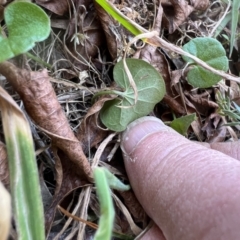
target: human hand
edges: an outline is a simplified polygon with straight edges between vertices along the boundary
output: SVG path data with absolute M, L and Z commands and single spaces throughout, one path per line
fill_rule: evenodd
M 235 144 L 222 145 L 222 151 L 226 150 L 231 157 L 224 154 L 218 151 L 210 149 L 210 144 L 206 147 L 188 140 L 170 128 L 166 126 L 159 120 L 153 117 L 145 117 L 137 120 L 130 124 L 127 130 L 123 133 L 121 146 L 123 151 L 126 170 L 132 187 L 136 196 L 148 215 L 153 220 L 155 224 L 140 240 L 149 240 L 153 239 L 162 240 L 178 239 L 176 240 L 192 240 L 206 239 L 213 240 L 218 239 L 231 240 L 240 239 L 240 162 L 234 158 L 240 159 L 240 148 Z M 219 149 L 219 144 L 214 146 Z

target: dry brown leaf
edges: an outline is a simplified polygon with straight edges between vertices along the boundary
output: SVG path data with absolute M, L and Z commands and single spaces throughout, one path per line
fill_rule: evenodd
M 56 148 L 54 152 L 54 153 L 56 165 L 55 164 L 56 172 L 56 189 L 55 194 L 54 194 L 52 203 L 48 209 L 46 209 L 45 214 L 45 222 L 46 232 L 48 233 L 51 227 L 55 214 L 57 207 L 64 198 L 68 195 L 74 190 L 81 187 L 86 186 L 87 186 L 87 182 L 79 178 L 79 176 L 74 166 L 75 165 L 69 164 L 69 160 L 67 156 L 60 149 L 58 152 Z
M 129 211 L 132 215 L 134 218 L 136 222 L 141 223 L 141 226 L 143 226 L 143 230 L 146 226 L 147 224 L 147 216 L 145 212 L 140 204 L 137 199 L 135 195 L 132 190 L 128 190 L 130 191 L 119 191 L 119 193 L 123 199 L 124 204 L 125 204 Z
M 206 10 L 209 5 L 209 0 L 190 0 L 190 5 L 194 7 L 195 10 L 203 11 Z
M 88 152 L 90 148 L 94 147 L 95 146 L 103 140 L 109 133 L 109 131 L 107 131 L 100 127 L 100 123 L 98 119 L 98 114 L 99 112 L 102 108 L 105 102 L 113 99 L 117 97 L 115 96 L 110 96 L 108 97 L 104 97 L 100 99 L 89 108 L 87 113 L 84 118 L 84 119 L 81 123 L 80 127 L 77 133 L 77 137 L 82 144 L 82 149 L 83 147 L 84 152 Z
M 202 132 L 205 133 L 207 139 L 206 142 L 213 143 L 219 142 L 223 142 L 226 138 L 227 132 L 227 127 L 225 126 L 221 126 L 222 122 L 221 119 L 223 118 L 216 113 L 211 113 L 206 119 L 203 127 L 202 128 Z
M 164 27 L 168 28 L 169 32 L 169 33 L 173 33 L 186 19 L 193 11 L 197 10 L 204 11 L 209 5 L 209 0 L 190 0 L 190 4 L 189 2 L 185 0 L 173 0 L 167 1 L 169 0 L 163 0 L 162 3 L 163 10 L 164 14 L 163 23 Z
M 58 15 L 63 15 L 69 11 L 71 2 L 70 0 L 60 0 L 62 1 L 54 0 L 36 0 L 36 3 L 41 6 Z
M 207 95 L 205 96 L 200 95 L 196 94 L 192 94 L 186 91 L 183 93 L 190 99 L 192 103 L 195 107 L 198 113 L 204 116 L 208 116 L 209 112 L 213 110 L 218 108 L 218 104 L 211 100 Z
M 117 209 L 115 213 L 114 228 L 115 229 L 120 232 L 130 235 L 132 235 L 132 232 L 130 228 L 129 229 L 129 224 L 126 219 L 125 215 L 124 217 L 123 215 L 119 209 Z
M 223 142 L 226 140 L 227 131 L 227 127 L 225 126 L 221 126 L 223 127 L 218 128 L 214 131 L 212 136 L 210 137 L 208 142 L 210 143 Z
M 6 188 L 9 188 L 9 172 L 8 168 L 7 153 L 6 148 L 4 143 L 0 142 L 0 180 Z
M 75 169 L 78 173 L 80 178 L 84 177 L 91 181 L 92 181 L 92 171 L 88 161 L 82 150 L 81 144 L 75 136 L 70 127 L 67 119 L 58 101 L 55 93 L 49 80 L 47 70 L 43 70 L 40 72 L 33 72 L 18 68 L 9 62 L 0 63 L 0 73 L 4 75 L 19 95 L 24 103 L 25 108 L 29 115 L 34 121 L 38 125 L 42 128 L 55 135 L 50 136 L 52 140 L 52 144 L 60 149 L 68 156 L 69 160 L 75 167 Z M 56 136 L 62 137 L 60 139 Z
M 86 153 L 88 153 L 90 148 L 94 147 L 98 147 L 97 146 L 102 140 L 106 138 L 109 133 L 109 131 L 107 131 L 100 127 L 98 127 L 102 125 L 97 117 L 98 116 L 90 116 L 86 122 L 86 125 L 84 126 L 81 125 L 79 130 L 78 133 L 78 137 L 80 141 L 82 144 L 83 151 Z
M 183 70 L 181 69 L 179 70 L 175 70 L 171 72 L 171 86 L 174 86 L 178 84 L 179 83 L 182 76 L 182 72 Z
M 142 231 L 142 229 L 137 226 L 133 220 L 131 215 L 127 208 L 126 207 L 122 202 L 117 196 L 118 195 L 113 194 L 112 196 L 114 201 L 116 205 L 122 213 L 123 215 L 126 219 L 128 223 L 127 228 L 127 229 L 130 228 L 134 235 L 139 235 Z M 119 222 L 122 223 L 122 222 L 123 221 Z
M 95 2 L 95 7 L 98 17 L 100 21 L 105 34 L 106 42 L 107 40 L 108 50 L 113 60 L 117 59 L 117 58 L 123 54 L 124 44 L 125 40 L 123 38 L 124 35 L 123 32 L 124 31 L 122 26 L 110 16 L 109 16 L 105 10 L 96 3 Z
M 188 4 L 185 0 L 181 0 L 177 1 L 175 0 L 171 0 L 166 2 L 167 1 L 162 2 L 162 5 L 164 13 L 163 23 L 164 27 L 167 27 L 170 34 L 174 32 L 178 27 L 180 25 L 184 22 L 189 15 L 194 9 L 192 6 L 188 5 Z
M 237 82 L 230 81 L 230 91 L 231 89 L 230 94 L 232 100 L 235 101 L 235 99 L 240 99 L 240 89 L 239 84 L 235 83 Z
M 4 8 L 1 4 L 0 6 L 0 21 L 2 21 L 4 17 Z
M 165 95 L 163 99 L 163 103 L 164 101 L 170 108 L 173 112 L 178 114 L 185 115 L 186 113 L 186 112 L 181 102 L 182 102 L 180 98 L 178 97 L 179 98 L 174 98 L 166 94 Z
M 89 62 L 94 60 L 98 55 L 99 49 L 104 42 L 104 38 L 100 23 L 96 16 L 94 9 L 87 9 L 84 7 L 79 7 L 76 12 L 70 20 L 67 35 L 67 46 L 71 54 L 76 58 L 72 58 L 71 55 L 69 56 L 72 60 L 73 64 L 80 69 L 83 70 L 89 69 Z
M 62 1 L 54 0 L 36 0 L 36 3 L 41 6 L 58 15 L 63 15 L 69 13 L 72 7 L 72 4 L 74 4 L 76 9 L 77 8 L 81 5 L 85 6 L 86 8 L 91 4 L 94 2 L 91 0 L 60 0 Z

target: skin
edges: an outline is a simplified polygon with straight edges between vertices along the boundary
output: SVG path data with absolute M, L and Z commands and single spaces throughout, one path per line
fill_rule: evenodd
M 155 224 L 141 239 L 146 240 L 156 239 L 165 240 L 178 239 L 176 240 L 221 239 L 235 240 L 240 239 L 240 230 L 239 226 L 240 214 L 240 162 L 234 156 L 239 158 L 237 144 L 219 147 L 215 145 L 202 146 L 199 144 L 191 142 L 173 130 L 167 127 L 160 121 L 153 117 L 144 117 L 130 124 L 127 130 L 123 133 L 121 146 L 123 152 L 126 170 L 132 187 L 136 196 L 143 207 Z M 224 151 L 227 149 L 228 156 L 218 151 L 211 149 L 213 147 L 220 149 Z

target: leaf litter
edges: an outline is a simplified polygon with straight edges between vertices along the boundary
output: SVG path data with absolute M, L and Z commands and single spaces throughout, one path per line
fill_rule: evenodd
M 42 166 L 42 178 L 52 195 L 52 200 L 45 209 L 46 227 L 48 233 L 48 239 L 90 239 L 96 231 L 82 223 L 64 218 L 57 209 L 58 204 L 76 216 L 97 223 L 99 215 L 99 206 L 95 191 L 91 184 L 92 178 L 91 163 L 104 164 L 115 173 L 120 173 L 120 178 L 127 184 L 127 179 L 119 149 L 115 150 L 110 162 L 106 159 L 109 153 L 119 140 L 119 134 L 112 135 L 111 131 L 106 130 L 99 120 L 99 112 L 104 104 L 111 96 L 101 98 L 93 105 L 91 101 L 93 94 L 116 87 L 113 81 L 113 66 L 126 54 L 128 58 L 135 58 L 145 60 L 161 73 L 165 83 L 167 93 L 162 101 L 156 105 L 150 114 L 158 117 L 170 124 L 174 119 L 196 113 L 197 118 L 186 132 L 186 136 L 190 139 L 212 144 L 217 148 L 223 149 L 237 143 L 232 141 L 239 137 L 239 126 L 225 126 L 226 123 L 231 123 L 231 116 L 220 114 L 219 104 L 216 95 L 219 90 L 223 95 L 222 101 L 227 101 L 227 97 L 238 103 L 240 94 L 238 85 L 231 81 L 223 81 L 209 88 L 195 88 L 188 84 L 183 71 L 185 64 L 181 56 L 168 49 L 151 46 L 138 41 L 127 50 L 127 44 L 134 37 L 113 19 L 101 8 L 92 1 L 44 1 L 38 0 L 37 3 L 44 8 L 51 18 L 52 31 L 50 37 L 42 43 L 37 43 L 31 53 L 51 66 L 47 71 L 41 62 L 30 59 L 23 55 L 8 62 L 0 64 L 0 70 L 5 88 L 25 111 L 31 124 L 32 131 L 37 137 L 35 139 L 36 151 L 40 140 L 43 145 L 41 152 L 37 157 Z M 192 39 L 209 36 L 213 29 L 218 25 L 228 6 L 222 1 L 161 1 L 162 9 L 157 1 L 138 1 L 134 0 L 120 1 L 111 1 L 120 11 L 145 29 L 154 29 L 166 40 L 176 46 L 181 47 Z M 149 220 L 141 207 L 138 203 L 132 191 L 124 192 L 113 191 L 116 211 L 116 221 L 113 229 L 133 237 L 146 228 Z M 7 186 L 8 182 L 8 176 L 3 136 L 1 136 L 0 180 Z M 236 39 L 230 61 L 230 69 L 232 74 L 238 76 L 239 68 L 239 60 L 236 56 L 239 50 L 239 39 Z M 229 54 L 229 40 L 232 36 L 230 31 L 226 25 L 217 38 Z M 233 110 L 235 105 L 231 105 L 229 110 Z

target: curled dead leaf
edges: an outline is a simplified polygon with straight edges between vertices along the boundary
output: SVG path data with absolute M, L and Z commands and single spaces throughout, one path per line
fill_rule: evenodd
M 39 72 L 33 72 L 18 68 L 9 62 L 0 63 L 0 73 L 4 75 L 18 93 L 23 101 L 26 110 L 29 115 L 38 126 L 54 134 L 50 136 L 52 140 L 52 144 L 56 146 L 60 149 L 65 152 L 71 162 L 78 170 L 80 178 L 84 177 L 91 181 L 92 181 L 92 171 L 88 161 L 82 150 L 81 145 L 71 129 L 67 119 L 58 101 L 48 75 L 47 70 L 43 70 Z M 57 136 L 63 137 L 59 139 Z

